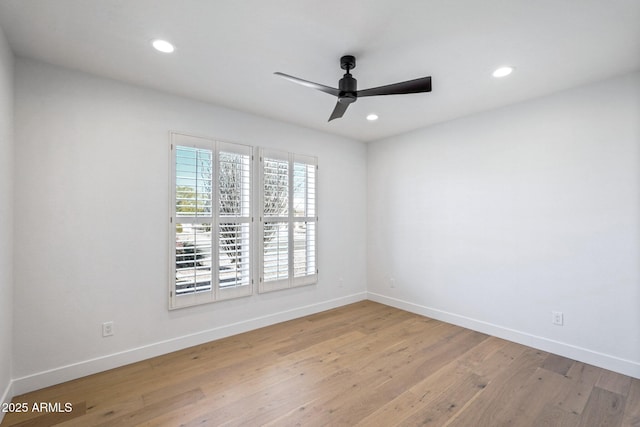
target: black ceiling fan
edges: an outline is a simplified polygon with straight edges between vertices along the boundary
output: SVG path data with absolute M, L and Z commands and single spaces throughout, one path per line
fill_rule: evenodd
M 384 95 L 406 94 L 427 92 L 431 92 L 431 77 L 424 77 L 412 80 L 378 87 L 361 90 L 357 90 L 357 80 L 351 75 L 350 70 L 354 69 L 356 65 L 355 57 L 351 55 L 346 55 L 340 58 L 341 68 L 347 71 L 339 82 L 338 89 L 305 80 L 279 72 L 274 73 L 290 81 L 336 96 L 338 101 L 328 121 L 334 120 L 343 116 L 348 106 L 360 97 Z

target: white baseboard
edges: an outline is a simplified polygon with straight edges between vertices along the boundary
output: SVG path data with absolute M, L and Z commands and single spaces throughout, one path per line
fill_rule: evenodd
M 362 292 L 355 294 L 272 314 L 214 328 L 196 333 L 167 340 L 88 360 L 14 379 L 7 393 L 9 397 L 21 394 L 129 364 L 226 337 L 327 310 L 367 299 L 367 292 Z
M 375 293 L 368 292 L 368 299 L 380 303 L 438 320 L 456 325 L 545 351 L 626 375 L 640 379 L 640 363 L 565 343 L 534 335 L 456 314 Z

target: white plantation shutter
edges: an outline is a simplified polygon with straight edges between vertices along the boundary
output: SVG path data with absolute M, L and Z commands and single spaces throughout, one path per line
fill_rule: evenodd
M 251 199 L 251 182 L 252 178 L 251 155 L 251 147 L 218 142 L 218 161 L 219 179 L 218 204 L 219 208 L 218 227 L 219 252 L 218 257 L 218 286 L 221 299 L 230 297 L 246 295 L 251 292 L 251 267 L 252 259 L 251 230 L 252 226 Z
M 317 163 L 315 158 L 302 156 L 293 154 L 293 187 L 294 191 L 293 202 L 293 285 L 302 285 L 317 282 L 316 251 L 316 185 Z
M 252 294 L 252 221 L 251 212 L 252 148 L 247 146 L 220 142 L 211 139 L 171 133 L 172 168 L 171 191 L 172 204 L 171 221 L 171 267 L 170 309 Z
M 261 178 L 260 182 L 261 198 L 260 205 L 261 209 L 260 234 L 261 243 L 260 260 L 261 274 L 259 290 L 263 291 L 289 288 L 289 249 L 290 245 L 289 238 L 289 209 L 290 179 L 288 154 L 273 151 L 267 152 L 263 151 L 261 158 Z
M 316 232 L 317 228 L 316 195 L 317 163 L 316 158 L 269 150 L 262 150 L 260 157 L 260 231 L 260 292 L 283 289 L 317 282 L 317 253 Z

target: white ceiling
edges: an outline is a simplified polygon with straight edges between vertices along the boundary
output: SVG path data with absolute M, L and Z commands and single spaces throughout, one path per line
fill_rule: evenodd
M 129 82 L 364 141 L 373 140 L 640 69 L 640 0 L 193 0 L 0 0 L 0 23 L 16 55 L 33 58 L 119 80 Z M 338 62 L 343 54 L 355 54 L 358 63 L 353 73 L 361 89 L 432 75 L 434 88 L 432 93 L 363 98 L 352 104 L 342 119 L 326 122 L 337 100 L 330 95 L 300 86 L 273 75 L 275 70 L 334 87 L 343 73 Z M 177 50 L 171 55 L 157 53 L 149 45 L 157 37 L 173 42 Z M 515 73 L 504 79 L 492 79 L 491 72 L 504 63 L 517 67 Z M 367 122 L 364 117 L 372 111 L 381 116 L 377 122 Z

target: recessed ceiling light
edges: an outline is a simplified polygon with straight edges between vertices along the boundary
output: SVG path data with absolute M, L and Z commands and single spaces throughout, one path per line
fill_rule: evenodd
M 497 69 L 492 73 L 493 77 L 500 78 L 500 77 L 504 77 L 512 73 L 514 69 L 513 67 L 509 66 L 504 66 L 506 67 L 501 67 Z
M 175 50 L 174 46 L 170 43 L 164 40 L 157 39 L 152 42 L 153 47 L 157 50 L 164 53 L 170 53 L 174 51 Z
M 368 115 L 367 115 L 366 119 L 369 121 L 375 121 L 379 118 L 377 114 L 372 113 Z

